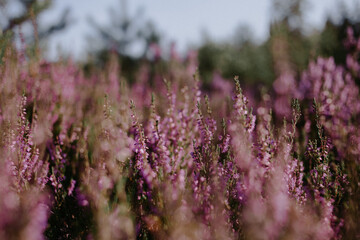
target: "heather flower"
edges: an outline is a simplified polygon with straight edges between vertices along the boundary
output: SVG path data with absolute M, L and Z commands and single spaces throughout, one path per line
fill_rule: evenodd
M 215 129 L 216 131 L 216 123 L 213 119 L 209 118 L 204 119 L 203 115 L 201 111 L 201 106 L 199 102 L 197 106 L 198 112 L 198 117 L 197 122 L 200 133 L 201 133 L 202 143 L 206 147 L 210 145 L 213 139 L 213 135 Z
M 2 157 L 0 160 L 0 177 L 1 181 L 0 194 L 0 214 L 1 218 L 0 223 L 0 239 L 44 239 L 43 233 L 46 228 L 49 211 L 49 204 L 47 200 L 47 194 L 44 189 L 47 182 L 48 165 L 41 161 L 39 150 L 33 143 L 32 127 L 27 118 L 26 109 L 27 99 L 24 95 L 20 100 L 17 127 L 16 132 L 11 129 L 7 129 L 8 133 L 3 136 L 1 148 Z
M 134 167 L 138 173 L 140 173 L 146 182 L 149 186 L 152 186 L 154 178 L 157 176 L 151 167 L 148 161 L 149 154 L 147 153 L 148 148 L 146 144 L 146 139 L 142 125 L 142 124 L 139 123 L 134 111 L 135 110 L 135 106 L 131 102 L 131 107 L 133 112 L 131 116 L 132 117 L 133 125 L 135 132 L 135 139 L 134 148 L 135 158 Z
M 247 106 L 248 102 L 247 98 L 243 95 L 238 78 L 239 77 L 235 77 L 236 92 L 234 96 L 233 97 L 234 105 L 234 109 L 236 114 L 235 116 L 238 121 L 240 121 L 243 126 L 246 130 L 247 132 L 252 133 L 255 127 L 256 116 L 251 113 L 253 112 L 249 110 Z
M 9 145 L 7 146 L 9 151 L 8 156 L 8 164 L 12 167 L 12 172 L 16 180 L 16 188 L 21 191 L 27 188 L 32 181 L 33 181 L 39 184 L 40 189 L 43 189 L 47 181 L 48 164 L 43 162 L 39 157 L 39 149 L 34 146 L 32 129 L 29 122 L 26 117 L 26 111 L 25 107 L 27 102 L 26 96 L 23 96 L 20 103 L 19 107 L 19 111 L 17 129 L 16 134 L 14 131 L 8 135 L 9 139 L 8 141 Z
M 261 166 L 265 168 L 265 171 L 268 171 L 271 167 L 271 161 L 274 156 L 276 148 L 276 141 L 273 134 L 273 130 L 271 124 L 271 112 L 267 112 L 269 111 L 263 107 L 259 107 L 257 111 L 258 112 L 259 120 L 259 124 L 257 124 L 257 137 L 258 141 L 257 148 L 258 151 L 257 156 L 258 161 Z
M 288 118 L 291 116 L 290 99 L 294 91 L 293 86 L 295 85 L 296 81 L 294 77 L 294 73 L 291 71 L 285 71 L 274 81 L 273 86 L 274 90 L 276 94 L 276 97 L 273 104 L 274 106 L 275 113 L 279 116 Z
M 68 195 L 72 195 L 75 188 L 76 181 L 72 179 L 70 185 L 68 189 Z
M 244 94 L 236 77 L 232 103 L 230 97 L 231 83 L 215 72 L 212 83 L 202 86 L 196 69 L 197 61 L 195 51 L 183 63 L 173 48 L 170 61 L 157 61 L 162 57 L 159 45 L 153 48 L 155 61 L 142 63 L 135 77 L 135 82 L 127 83 L 120 74 L 121 67 L 114 54 L 104 70 L 86 69 L 85 71 L 71 60 L 54 62 L 43 60 L 29 60 L 23 48 L 19 53 L 11 47 L 6 47 L 3 55 L 4 63 L 0 68 L 0 126 L 1 130 L 0 143 L 0 235 L 1 239 L 83 238 L 94 239 L 178 239 L 182 238 L 201 239 L 352 239 L 357 237 L 358 172 L 360 137 L 358 126 L 360 113 L 358 80 L 359 76 L 359 40 L 355 38 L 352 30 L 348 28 L 345 46 L 349 51 L 345 66 L 337 66 L 333 58 L 319 58 L 302 73 L 295 90 L 297 78 L 283 57 L 275 56 L 275 68 L 279 75 L 273 83 L 275 98 L 264 92 L 261 101 L 257 102 L 248 94 Z M 285 116 L 284 127 L 279 126 L 278 116 Z M 294 102 L 291 109 L 290 97 L 300 98 Z M 130 96 L 136 102 L 137 110 L 133 102 L 128 106 Z M 21 97 L 20 105 L 15 107 L 14 102 Z M 249 99 L 254 107 L 254 112 L 249 106 Z M 277 115 L 273 116 L 271 106 Z

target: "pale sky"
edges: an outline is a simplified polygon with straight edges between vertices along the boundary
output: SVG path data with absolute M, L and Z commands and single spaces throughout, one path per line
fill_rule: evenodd
M 253 32 L 254 37 L 260 41 L 266 38 L 268 34 L 268 27 L 272 19 L 271 12 L 271 4 L 272 0 L 128 0 L 127 3 L 128 12 L 130 16 L 136 16 L 137 9 L 143 8 L 143 15 L 137 17 L 147 20 L 151 20 L 162 34 L 163 40 L 163 45 L 168 45 L 171 41 L 175 41 L 179 50 L 183 52 L 190 47 L 200 45 L 204 31 L 211 37 L 216 40 L 223 40 L 231 37 L 235 29 L 240 25 L 248 25 Z M 70 6 L 72 23 L 66 30 L 53 35 L 49 42 L 49 56 L 56 57 L 57 47 L 77 58 L 84 55 L 84 50 L 89 44 L 85 35 L 90 35 L 95 32 L 87 20 L 91 16 L 97 23 L 106 25 L 110 21 L 109 12 L 109 8 L 121 13 L 121 0 L 53 0 L 54 5 L 41 16 L 41 21 L 47 22 L 56 21 L 60 16 L 63 9 Z M 359 5 L 360 0 L 309 0 L 308 9 L 305 15 L 305 22 L 306 26 L 312 26 L 318 28 L 322 27 L 328 15 L 336 17 L 338 7 L 340 2 L 344 3 L 349 6 Z

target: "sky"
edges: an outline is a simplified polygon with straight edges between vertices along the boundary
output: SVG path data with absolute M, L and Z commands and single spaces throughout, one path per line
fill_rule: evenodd
M 152 21 L 163 37 L 162 45 L 169 45 L 172 40 L 176 42 L 177 49 L 181 52 L 185 52 L 189 48 L 199 45 L 203 39 L 204 33 L 215 40 L 225 40 L 232 37 L 236 28 L 242 25 L 247 25 L 251 30 L 255 38 L 259 41 L 264 40 L 268 35 L 269 24 L 273 19 L 271 12 L 271 0 L 127 0 L 128 15 L 141 19 Z M 85 57 L 85 49 L 91 47 L 87 37 L 94 34 L 94 29 L 88 21 L 90 17 L 100 25 L 109 25 L 110 20 L 109 13 L 110 9 L 121 14 L 122 5 L 120 0 L 53 0 L 53 5 L 40 17 L 40 23 L 47 23 L 56 22 L 65 8 L 69 7 L 71 24 L 63 31 L 53 35 L 48 42 L 48 56 L 55 59 L 60 51 L 78 58 Z M 305 26 L 309 26 L 308 30 L 321 28 L 328 16 L 336 17 L 338 7 L 340 2 L 344 3 L 349 6 L 359 5 L 360 0 L 309 0 L 304 16 Z M 138 9 L 142 9 L 140 15 Z

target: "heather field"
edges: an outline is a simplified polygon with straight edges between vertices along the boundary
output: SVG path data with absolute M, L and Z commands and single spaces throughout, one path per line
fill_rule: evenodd
M 241 77 L 227 79 L 217 76 L 205 86 L 199 72 L 197 58 L 192 55 L 186 59 L 172 57 L 164 63 L 143 62 L 134 77 L 135 81 L 130 81 L 122 74 L 125 68 L 114 53 L 102 68 L 86 67 L 68 58 L 48 62 L 39 49 L 29 49 L 23 44 L 16 48 L 11 38 L 1 37 L 0 95 L 0 239 L 8 240 L 17 239 L 35 240 L 42 239 L 252 239 L 359 239 L 360 165 L 360 95 L 359 90 L 360 68 L 359 58 L 360 40 L 354 37 L 352 28 L 348 28 L 344 45 L 347 50 L 346 64 L 336 64 L 333 57 L 320 57 L 309 63 L 299 76 L 285 73 L 274 79 L 271 87 L 258 90 L 243 84 Z

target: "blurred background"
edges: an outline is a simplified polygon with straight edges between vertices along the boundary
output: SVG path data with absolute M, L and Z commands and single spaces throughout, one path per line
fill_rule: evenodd
M 142 0 L 99 0 L 0 0 L 0 25 L 3 38 L 7 36 L 16 39 L 19 45 L 24 44 L 28 46 L 38 45 L 48 60 L 53 61 L 70 57 L 82 63 L 85 69 L 95 66 L 102 66 L 109 60 L 109 53 L 116 53 L 123 67 L 123 74 L 130 82 L 135 80 L 135 73 L 144 62 L 167 65 L 172 60 L 183 61 L 196 60 L 205 88 L 210 86 L 214 78 L 232 79 L 234 75 L 238 75 L 243 83 L 271 86 L 278 77 L 288 73 L 293 76 L 298 76 L 311 60 L 319 56 L 334 56 L 337 63 L 344 63 L 346 56 L 343 45 L 347 27 L 352 26 L 356 36 L 359 31 L 359 9 L 360 0 L 319 0 L 315 1 L 303 0 L 259 0 L 255 1 L 233 0 L 196 0 L 171 1 L 157 0 L 148 1 Z

